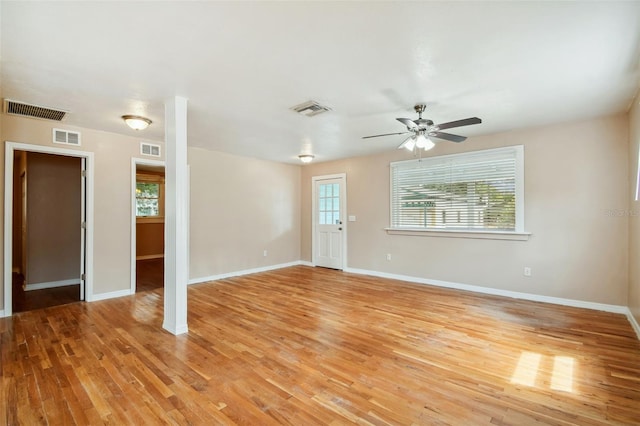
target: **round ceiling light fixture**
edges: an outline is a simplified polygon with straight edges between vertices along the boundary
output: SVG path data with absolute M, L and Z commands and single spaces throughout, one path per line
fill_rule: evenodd
M 314 155 L 312 154 L 301 154 L 297 156 L 301 161 L 301 162 L 306 164 L 311 162 L 314 158 Z
M 136 115 L 123 115 L 122 118 L 128 126 L 132 129 L 137 131 L 146 129 L 152 122 L 151 120 L 145 117 L 140 116 Z

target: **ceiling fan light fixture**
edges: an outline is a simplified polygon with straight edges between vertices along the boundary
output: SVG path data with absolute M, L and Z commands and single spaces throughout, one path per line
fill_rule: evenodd
M 415 147 L 423 149 L 427 151 L 433 148 L 435 145 L 431 140 L 424 135 L 425 134 L 419 133 L 416 137 Z
M 413 151 L 416 145 L 416 143 L 415 136 L 410 136 L 397 148 L 400 149 L 404 148 L 409 151 Z
M 311 162 L 314 158 L 315 156 L 312 154 L 299 154 L 298 157 L 302 163 L 306 164 Z
M 152 122 L 151 120 L 145 117 L 134 115 L 123 115 L 122 118 L 128 126 L 132 129 L 137 131 L 146 129 Z

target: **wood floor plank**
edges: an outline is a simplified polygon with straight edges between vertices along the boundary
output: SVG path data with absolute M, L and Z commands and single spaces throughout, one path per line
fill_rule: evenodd
M 175 337 L 162 329 L 163 290 L 159 288 L 112 300 L 72 304 L 21 313 L 0 321 L 1 424 L 62 424 L 327 425 L 337 424 L 410 425 L 537 425 L 640 425 L 640 342 L 624 315 L 451 290 L 324 269 L 300 266 L 189 286 L 189 334 Z

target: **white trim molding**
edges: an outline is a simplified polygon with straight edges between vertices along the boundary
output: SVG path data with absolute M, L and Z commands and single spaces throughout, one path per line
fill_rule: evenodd
M 26 284 L 24 288 L 25 291 L 29 291 L 61 287 L 73 285 L 79 285 L 81 279 L 77 278 L 73 279 L 54 281 L 37 283 L 30 284 Z
M 570 299 L 539 295 L 528 293 L 517 292 L 459 283 L 394 274 L 354 268 L 347 268 L 345 272 L 379 277 L 393 279 L 415 283 L 468 291 L 479 293 L 532 301 L 561 305 L 596 310 L 628 315 L 629 310 L 626 306 L 620 305 L 614 305 Z
M 104 293 L 94 294 L 93 299 L 92 297 L 92 302 L 105 300 L 122 297 L 127 296 L 129 296 L 133 294 L 130 290 L 126 289 L 127 290 L 121 290 Z
M 384 228 L 388 235 L 405 235 L 414 236 L 435 237 L 458 238 L 483 239 L 504 240 L 527 241 L 532 233 L 528 232 L 499 231 L 481 230 L 449 230 L 443 229 L 439 230 L 429 229 L 397 228 Z
M 302 265 L 309 266 L 313 266 L 310 262 L 302 261 L 295 261 L 286 263 L 267 266 L 219 274 L 209 276 L 205 277 L 194 278 L 190 279 L 188 283 L 189 285 L 202 283 L 224 279 L 239 276 L 247 275 L 261 272 L 265 272 L 289 267 Z
M 640 325 L 636 320 L 631 311 L 628 307 L 626 310 L 626 315 L 639 340 L 640 340 Z

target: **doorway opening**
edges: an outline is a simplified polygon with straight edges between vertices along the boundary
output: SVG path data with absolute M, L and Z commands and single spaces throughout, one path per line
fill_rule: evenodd
M 9 316 L 14 313 L 60 305 L 90 299 L 92 293 L 90 276 L 92 236 L 88 219 L 92 202 L 92 175 L 88 172 L 93 163 L 92 153 L 7 142 L 5 152 L 5 204 L 4 307 L 3 316 Z
M 148 291 L 164 287 L 164 233 L 165 225 L 164 214 L 165 170 L 163 162 L 149 160 L 133 159 L 132 168 L 132 275 L 131 293 Z

